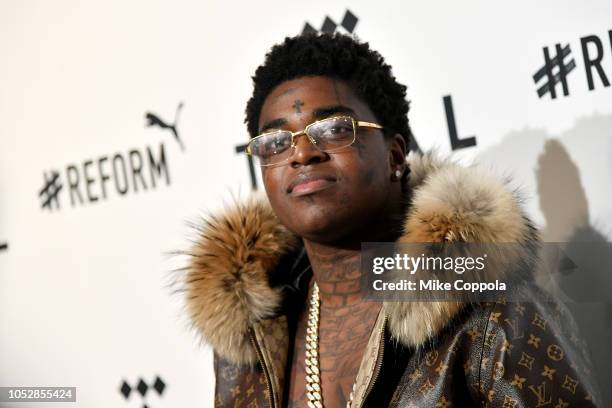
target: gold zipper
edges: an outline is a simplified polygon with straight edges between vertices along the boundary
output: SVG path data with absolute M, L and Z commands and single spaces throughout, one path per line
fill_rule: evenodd
M 267 390 L 268 390 L 269 404 L 271 408 L 275 408 L 276 405 L 274 396 L 273 391 L 271 377 L 267 366 L 264 359 L 263 354 L 257 342 L 255 334 L 253 328 L 249 328 L 249 334 L 250 340 L 255 350 L 261 365 L 265 377 Z
M 367 398 L 373 387 L 379 375 L 383 361 L 385 342 L 384 332 L 385 332 L 387 316 L 386 317 L 386 313 L 383 317 L 383 321 L 381 330 L 379 332 L 379 336 L 380 340 L 376 363 L 373 376 L 371 378 L 365 393 L 360 404 L 359 408 L 363 405 L 363 403 Z

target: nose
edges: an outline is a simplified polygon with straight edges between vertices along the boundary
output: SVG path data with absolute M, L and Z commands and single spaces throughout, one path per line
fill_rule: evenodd
M 302 133 L 294 138 L 294 143 L 295 145 L 293 153 L 289 160 L 292 167 L 304 166 L 325 161 L 328 157 L 328 154 L 320 150 L 314 145 L 311 142 L 306 134 Z

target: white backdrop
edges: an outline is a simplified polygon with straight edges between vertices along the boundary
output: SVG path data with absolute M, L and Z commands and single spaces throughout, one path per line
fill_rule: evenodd
M 602 69 L 612 82 L 612 3 L 608 0 L 581 2 L 544 1 L 498 2 L 474 1 L 451 2 L 293 1 L 246 2 L 146 1 L 2 1 L 0 7 L 0 249 L 0 309 L 0 386 L 77 386 L 77 404 L 57 404 L 53 406 L 106 407 L 212 407 L 213 377 L 211 352 L 188 330 L 179 299 L 166 288 L 168 271 L 182 263 L 164 253 L 187 247 L 189 231 L 184 222 L 216 208 L 235 191 L 246 195 L 251 189 L 246 159 L 233 151 L 247 139 L 243 110 L 251 91 L 251 76 L 271 45 L 300 32 L 306 22 L 319 29 L 326 15 L 339 23 L 348 8 L 359 19 L 354 33 L 384 55 L 399 80 L 408 86 L 411 125 L 421 147 L 451 151 L 442 97 L 451 94 L 460 138 L 476 135 L 477 146 L 455 152 L 466 161 L 478 157 L 524 186 L 529 212 L 543 228 L 547 220 L 539 205 L 535 173 L 546 139 L 557 138 L 577 167 L 588 205 L 588 219 L 610 240 L 612 236 L 612 87 L 604 87 L 595 70 L 595 89 L 588 90 L 580 38 L 595 34 L 603 45 Z M 554 57 L 556 44 L 570 45 L 576 68 L 567 75 L 569 95 L 564 97 L 558 84 L 556 99 L 538 97 L 532 76 L 544 64 L 543 47 L 548 46 Z M 171 124 L 180 101 L 183 105 L 176 127 L 186 150 L 182 150 L 169 129 L 144 126 L 147 111 Z M 166 386 L 161 395 L 149 388 L 144 399 L 134 390 L 127 401 L 119 391 L 123 380 L 134 388 L 140 378 L 150 386 L 158 375 Z M 55 170 L 62 185 L 51 208 L 42 206 L 50 190 L 38 195 Z M 78 174 L 79 187 L 69 188 Z

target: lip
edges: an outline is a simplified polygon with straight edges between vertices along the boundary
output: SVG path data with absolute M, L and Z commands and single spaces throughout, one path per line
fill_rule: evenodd
M 336 182 L 336 178 L 330 175 L 319 173 L 300 173 L 292 180 L 287 189 L 287 193 L 293 196 L 301 196 L 310 194 L 329 188 Z

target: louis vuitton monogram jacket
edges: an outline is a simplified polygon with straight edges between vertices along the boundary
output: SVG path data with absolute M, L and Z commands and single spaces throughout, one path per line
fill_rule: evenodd
M 569 315 L 534 285 L 526 281 L 521 288 L 533 301 L 474 303 L 469 301 L 443 302 L 384 302 L 368 343 L 356 380 L 354 407 L 540 407 L 561 408 L 598 406 L 597 390 L 590 377 L 589 358 Z M 211 215 L 202 221 L 183 282 L 188 315 L 193 326 L 213 348 L 216 379 L 215 407 L 282 407 L 286 405 L 285 381 L 288 375 L 297 315 L 304 306 L 310 274 L 307 260 L 299 239 L 282 226 L 265 200 L 253 199 L 245 203 L 239 203 L 221 215 Z M 521 210 L 517 199 L 505 184 L 477 167 L 462 167 L 450 161 L 424 154 L 410 159 L 412 198 L 406 214 L 401 242 L 510 242 L 519 244 L 518 260 L 536 267 L 537 233 Z M 513 271 L 501 269 L 494 271 L 502 279 Z

